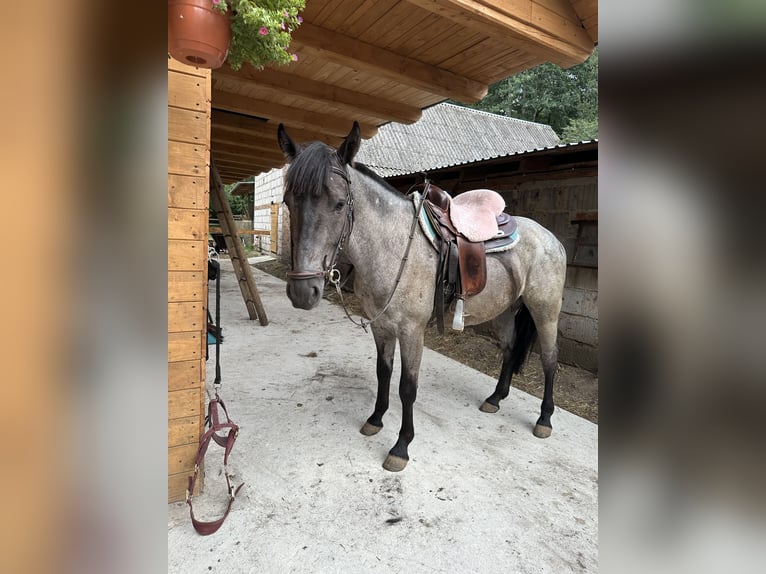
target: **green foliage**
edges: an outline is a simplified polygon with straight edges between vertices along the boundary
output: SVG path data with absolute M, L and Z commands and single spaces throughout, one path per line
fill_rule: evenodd
M 240 215 L 247 215 L 247 198 L 239 195 L 232 195 L 231 191 L 237 184 L 224 185 L 224 190 L 230 205 L 233 215 L 237 216 Z
M 560 138 L 563 142 L 568 143 L 592 140 L 598 138 L 598 118 L 573 118 L 562 131 Z
M 491 86 L 486 97 L 480 102 L 469 107 L 495 113 L 550 125 L 565 143 L 598 137 L 598 47 L 592 54 L 584 63 L 568 69 L 563 69 L 553 64 L 546 63 L 503 80 Z M 596 134 L 583 138 L 579 134 Z M 578 139 L 569 140 L 570 136 Z
M 231 192 L 238 183 L 232 184 L 224 184 L 224 192 L 228 200 L 232 213 L 236 216 L 247 216 L 247 198 L 243 196 L 233 195 Z M 217 214 L 211 203 L 209 210 L 209 217 L 213 219 L 217 219 Z
M 227 61 L 234 70 L 238 70 L 244 62 L 248 62 L 258 70 L 268 63 L 285 64 L 297 60 L 297 54 L 290 52 L 291 33 L 304 21 L 298 14 L 305 6 L 305 0 L 240 0 L 211 0 L 216 9 L 230 14 L 232 35 Z

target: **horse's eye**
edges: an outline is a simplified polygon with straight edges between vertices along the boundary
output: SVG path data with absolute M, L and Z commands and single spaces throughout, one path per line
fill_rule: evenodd
M 336 202 L 335 208 L 334 208 L 336 212 L 340 212 L 342 210 L 346 203 L 344 200 L 343 200 Z

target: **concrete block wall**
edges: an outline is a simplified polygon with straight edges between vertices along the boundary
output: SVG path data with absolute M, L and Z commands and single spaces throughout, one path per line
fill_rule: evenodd
M 507 203 L 506 212 L 534 219 L 554 233 L 563 244 L 567 252 L 568 263 L 571 263 L 579 226 L 570 222 L 576 213 L 598 209 L 598 195 L 597 180 L 594 176 L 585 178 L 533 181 L 520 184 L 511 191 L 499 190 Z
M 497 189 L 506 200 L 506 212 L 534 219 L 553 232 L 566 248 L 568 267 L 562 309 L 559 324 L 559 361 L 577 366 L 596 372 L 598 368 L 598 268 L 572 265 L 581 226 L 571 222 L 576 213 L 598 210 L 598 190 L 596 177 L 581 178 L 532 181 L 519 184 L 512 190 Z M 590 235 L 597 231 L 596 226 L 582 227 L 590 242 Z
M 271 226 L 271 213 L 268 207 L 258 207 L 269 205 L 273 203 L 280 204 L 280 215 L 285 205 L 281 205 L 283 194 L 283 172 L 281 168 L 279 169 L 274 169 L 255 178 L 254 213 L 253 230 L 270 230 Z M 264 253 L 269 253 L 271 250 L 271 240 L 269 236 L 265 235 L 260 240 Z M 278 232 L 278 237 L 282 237 L 281 229 Z M 281 222 L 281 216 L 277 219 Z M 258 239 L 255 240 L 257 246 Z

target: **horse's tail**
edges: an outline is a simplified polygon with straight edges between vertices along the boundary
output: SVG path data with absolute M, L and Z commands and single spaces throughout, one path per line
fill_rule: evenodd
M 521 368 L 528 357 L 532 347 L 537 337 L 537 329 L 530 313 L 526 305 L 522 304 L 515 317 L 515 341 L 511 353 L 511 366 L 513 374 L 518 374 Z

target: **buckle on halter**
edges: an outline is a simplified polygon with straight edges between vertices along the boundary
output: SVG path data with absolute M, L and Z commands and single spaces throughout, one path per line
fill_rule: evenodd
M 328 278 L 329 282 L 330 282 L 335 285 L 339 283 L 341 278 L 341 274 L 339 270 L 335 267 L 334 267 L 329 271 Z

